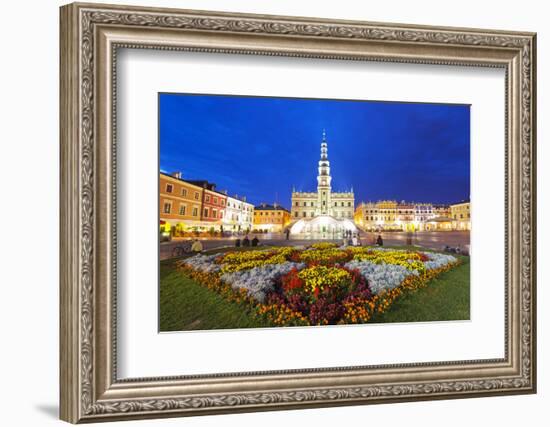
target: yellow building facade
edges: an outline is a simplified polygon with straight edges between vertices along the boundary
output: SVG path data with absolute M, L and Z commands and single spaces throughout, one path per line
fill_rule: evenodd
M 467 201 L 462 202 L 450 205 L 450 212 L 452 220 L 454 230 L 471 230 L 471 222 L 470 203 L 471 202 Z
M 253 231 L 270 232 L 282 232 L 289 224 L 291 219 L 290 212 L 278 204 L 270 205 L 265 203 L 254 207 L 253 216 Z

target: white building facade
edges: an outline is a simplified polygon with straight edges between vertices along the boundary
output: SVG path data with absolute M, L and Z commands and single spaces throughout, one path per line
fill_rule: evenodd
M 245 231 L 250 231 L 252 228 L 254 209 L 254 205 L 247 202 L 245 197 L 240 198 L 236 195 L 233 197 L 227 196 L 226 206 L 223 221 L 223 226 L 226 231 L 236 232 Z
M 330 238 L 337 235 L 346 230 L 352 231 L 356 230 L 354 224 L 354 195 L 353 190 L 346 192 L 332 192 L 332 178 L 330 172 L 330 163 L 328 159 L 328 146 L 325 132 L 323 131 L 320 154 L 317 171 L 317 192 L 301 192 L 293 190 L 291 198 L 291 220 L 293 224 L 291 228 L 291 233 L 298 234 L 317 232 L 321 234 L 318 238 Z

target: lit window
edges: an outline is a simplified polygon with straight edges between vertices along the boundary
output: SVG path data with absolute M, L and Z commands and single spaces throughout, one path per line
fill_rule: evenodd
M 196 217 L 197 215 L 198 217 L 198 208 L 196 207 L 194 207 L 192 211 L 192 215 Z
M 195 200 L 198 200 L 199 198 L 199 192 L 195 192 L 194 195 Z
M 180 205 L 179 214 L 179 215 L 183 215 L 182 216 L 186 214 L 186 206 L 184 205 Z
M 218 204 L 218 198 L 217 197 L 213 197 L 213 202 L 214 204 Z
M 187 195 L 187 189 L 183 188 L 181 190 L 181 195 L 184 197 L 188 196 Z
M 208 195 L 206 195 L 205 200 L 206 202 L 210 202 L 210 196 Z
M 168 193 L 172 193 L 173 189 L 173 185 L 171 184 L 167 184 L 166 187 L 166 192 Z
M 164 204 L 163 212 L 166 214 L 170 214 L 171 208 L 171 203 L 167 203 L 169 202 L 165 203 Z
M 205 208 L 204 211 L 204 217 L 207 218 L 208 216 L 208 208 Z
M 212 218 L 215 218 L 213 219 L 217 218 L 217 211 L 218 210 L 214 209 L 212 211 Z

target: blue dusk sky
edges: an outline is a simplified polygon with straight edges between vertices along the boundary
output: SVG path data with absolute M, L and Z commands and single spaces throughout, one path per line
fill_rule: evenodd
M 440 203 L 451 203 L 470 198 L 470 106 L 466 105 L 256 97 L 178 94 L 161 93 L 159 99 L 160 171 L 168 173 L 181 170 L 184 179 L 201 179 L 215 183 L 218 190 L 228 190 L 230 195 L 245 196 L 253 204 L 277 202 L 290 209 L 291 188 L 301 191 L 316 191 L 316 178 L 323 129 L 326 130 L 333 191 L 354 190 L 356 203 L 385 199 Z

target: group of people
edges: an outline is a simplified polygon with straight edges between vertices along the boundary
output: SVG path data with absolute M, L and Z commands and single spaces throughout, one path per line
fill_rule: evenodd
M 235 244 L 236 248 L 241 246 L 245 247 L 254 246 L 252 247 L 258 246 L 259 242 L 259 240 L 256 235 L 252 240 L 249 239 L 248 234 L 242 239 L 242 242 L 241 239 L 236 239 Z
M 353 233 L 350 229 L 344 233 L 343 246 L 360 246 L 361 242 L 357 233 Z M 242 240 L 238 238 L 236 239 L 235 244 L 236 247 L 255 247 L 259 245 L 259 239 L 255 235 L 253 239 L 249 238 L 247 233 Z M 194 240 L 191 246 L 191 252 L 203 252 L 203 245 L 198 239 L 194 239 Z M 376 245 L 383 246 L 383 241 L 381 235 L 379 234 L 376 240 Z
M 344 233 L 343 242 L 343 246 L 361 246 L 361 242 L 357 233 L 353 232 L 350 230 L 345 230 Z

